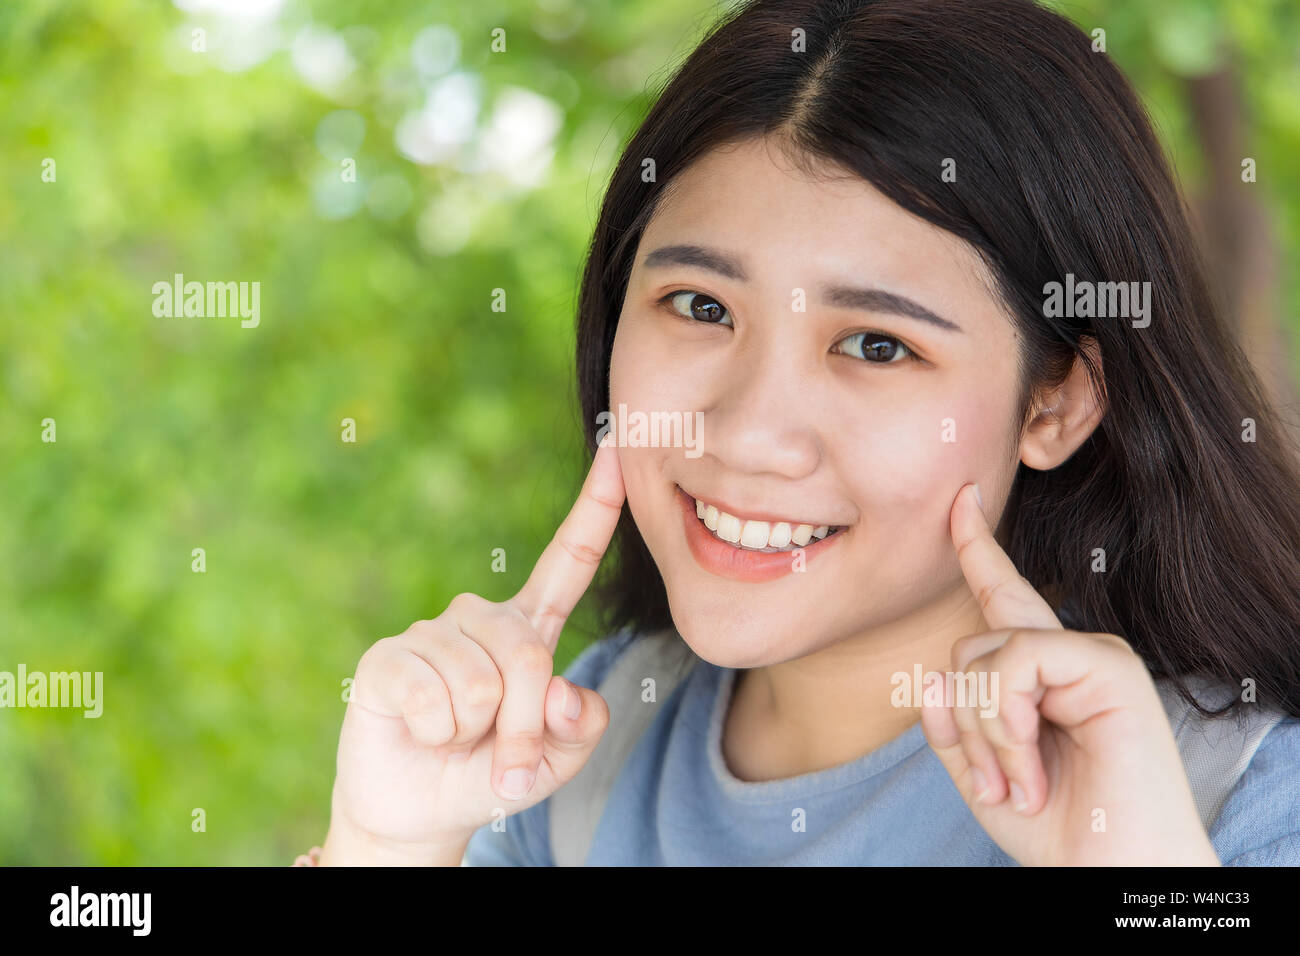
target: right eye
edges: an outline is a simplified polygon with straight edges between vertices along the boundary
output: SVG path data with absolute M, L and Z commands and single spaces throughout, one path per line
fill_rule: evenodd
M 715 299 L 705 294 L 691 290 L 679 290 L 663 297 L 660 302 L 670 308 L 680 317 L 697 321 L 734 327 L 733 323 L 726 315 L 726 309 Z

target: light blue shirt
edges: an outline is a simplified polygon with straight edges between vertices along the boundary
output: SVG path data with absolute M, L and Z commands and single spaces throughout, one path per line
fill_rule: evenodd
M 736 671 L 700 661 L 667 699 L 628 760 L 612 790 L 586 862 L 587 866 L 918 865 L 1017 866 L 980 827 L 926 741 L 920 722 L 862 758 L 824 770 L 778 780 L 746 783 L 730 774 L 721 755 L 721 731 Z M 1288 716 L 1269 732 L 1207 833 L 1224 865 L 1300 865 L 1300 719 Z M 468 843 L 467 862 L 474 866 L 554 866 L 549 837 L 549 798 L 507 819 L 504 831 L 480 828 Z M 623 631 L 585 648 L 564 673 L 578 685 L 596 688 L 634 634 Z

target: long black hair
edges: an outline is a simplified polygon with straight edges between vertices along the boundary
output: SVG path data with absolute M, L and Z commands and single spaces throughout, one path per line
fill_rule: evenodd
M 1202 709 L 1179 678 L 1199 671 L 1237 686 L 1253 678 L 1258 701 L 1300 714 L 1300 459 L 1213 299 L 1180 195 L 1141 104 L 1119 69 L 1070 21 L 1027 0 L 751 0 L 720 21 L 672 77 L 623 152 L 609 183 L 584 269 L 577 326 L 577 382 L 589 448 L 594 452 L 597 413 L 609 407 L 609 358 L 637 243 L 666 184 L 708 150 L 751 137 L 770 136 L 808 169 L 825 160 L 863 178 L 900 206 L 965 240 L 983 257 L 1020 335 L 1022 428 L 1036 413 L 1035 396 L 1062 382 L 1077 356 L 1104 391 L 1107 409 L 1098 427 L 1069 460 L 1048 472 L 1020 465 L 997 536 L 1020 571 L 1060 612 L 1066 627 L 1124 636 L 1157 676 L 1170 676 L 1202 713 L 1223 713 Z M 662 579 L 626 508 L 602 589 L 608 627 L 660 628 L 672 623 Z M 1045 286 L 1071 275 L 1079 282 L 1151 282 L 1150 325 L 1136 329 L 1129 318 L 1070 318 L 1045 315 Z M 1096 548 L 1104 549 L 1107 569 L 1091 569 Z M 646 158 L 655 160 L 655 181 L 642 180 Z M 1091 361 L 1085 343 L 1098 346 L 1102 369 Z

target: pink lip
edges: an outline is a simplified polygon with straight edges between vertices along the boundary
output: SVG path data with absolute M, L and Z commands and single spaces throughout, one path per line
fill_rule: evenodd
M 760 583 L 774 580 L 792 572 L 797 551 L 765 553 L 735 547 L 714 537 L 696 515 L 695 501 L 676 485 L 674 491 L 683 515 L 687 543 L 696 561 L 705 571 L 734 580 L 753 583 Z M 843 530 L 836 534 L 813 542 L 801 549 L 806 563 L 835 543 L 848 531 Z

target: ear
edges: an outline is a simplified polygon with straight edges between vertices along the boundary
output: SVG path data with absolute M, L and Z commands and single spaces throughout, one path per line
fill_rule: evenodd
M 1026 428 L 1020 444 L 1020 459 L 1026 466 L 1039 470 L 1050 470 L 1065 462 L 1092 433 L 1103 417 L 1106 407 L 1104 379 L 1095 390 L 1083 362 L 1077 355 L 1072 368 L 1066 379 L 1057 387 L 1038 399 L 1038 409 Z M 1085 336 L 1080 342 L 1100 372 L 1103 368 L 1099 348 L 1095 338 Z

